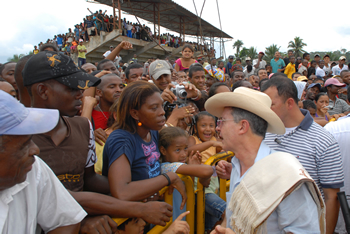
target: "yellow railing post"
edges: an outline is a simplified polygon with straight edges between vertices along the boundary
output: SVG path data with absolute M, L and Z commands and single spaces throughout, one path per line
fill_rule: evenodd
M 204 233 L 205 229 L 205 196 L 204 189 L 201 183 L 198 180 L 197 187 L 197 233 Z M 211 166 L 215 165 L 218 161 L 227 159 L 228 158 L 234 156 L 233 152 L 228 151 L 230 152 L 222 152 L 214 155 L 208 159 L 205 163 L 206 165 L 210 165 Z M 226 180 L 224 180 L 220 179 L 220 197 L 224 200 L 226 200 Z

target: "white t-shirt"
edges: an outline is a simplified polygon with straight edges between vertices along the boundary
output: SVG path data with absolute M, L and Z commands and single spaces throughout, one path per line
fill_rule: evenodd
M 28 234 L 41 233 L 37 228 L 39 225 L 46 233 L 59 227 L 72 225 L 80 222 L 87 214 L 69 193 L 51 170 L 40 158 L 35 156 L 35 161 L 31 170 L 27 175 L 26 180 L 22 183 L 16 185 L 0 192 L 0 233 L 24 233 Z
M 350 117 L 349 115 L 337 121 L 328 123 L 324 128 L 326 130 L 330 132 L 334 137 L 338 141 L 340 149 L 343 164 L 344 172 L 344 186 L 339 190 L 345 191 L 346 195 L 350 195 L 350 159 L 349 155 L 350 149 Z M 338 222 L 335 231 L 338 233 L 343 234 L 347 233 L 346 231 L 344 219 L 341 211 L 341 209 L 339 213 Z
M 103 54 L 103 57 L 105 58 L 112 52 L 109 50 L 107 51 Z
M 341 67 L 340 69 L 339 65 L 334 66 L 332 69 L 333 75 L 340 75 L 341 71 L 345 70 L 349 70 L 347 65 L 344 64 L 342 69 Z
M 129 30 L 127 31 L 132 30 L 133 26 L 129 24 L 127 24 L 126 29 Z
M 260 68 L 265 68 L 266 64 L 266 61 L 262 60 L 261 60 L 259 64 L 258 70 Z M 256 68 L 254 67 L 257 63 L 258 65 L 258 59 L 254 59 L 253 62 L 253 67 Z
M 325 75 L 326 77 L 326 74 L 324 70 L 319 67 L 317 67 L 316 70 L 316 74 L 314 74 L 318 77 L 322 77 L 322 79 Z
M 323 69 L 324 70 L 326 75 L 328 75 L 330 73 L 331 69 L 330 63 L 329 65 L 328 63 L 328 67 L 324 66 Z
M 210 70 L 213 68 L 213 69 L 217 69 L 217 66 L 216 65 L 212 66 L 209 64 L 206 66 L 205 65 L 205 69 L 209 71 Z

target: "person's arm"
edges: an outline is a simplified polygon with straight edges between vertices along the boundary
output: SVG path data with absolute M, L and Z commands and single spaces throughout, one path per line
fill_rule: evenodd
M 184 175 L 192 176 L 206 179 L 210 178 L 214 172 L 212 167 L 208 165 L 192 165 L 182 164 L 176 171 L 176 173 Z
M 326 234 L 333 234 L 337 223 L 340 205 L 337 196 L 337 192 L 341 191 L 340 190 L 339 188 L 335 189 L 331 188 L 323 188 L 324 196 L 325 196 L 326 214 Z
M 80 223 L 75 224 L 66 226 L 59 227 L 53 230 L 48 232 L 48 234 L 59 234 L 63 233 L 68 234 L 78 234 L 79 232 L 80 227 Z
M 93 13 L 89 10 L 91 9 L 87 8 L 88 11 L 93 15 Z
M 113 217 L 126 218 L 141 218 L 150 223 L 163 226 L 169 221 L 172 214 L 172 208 L 169 204 L 162 202 L 149 202 L 145 203 L 139 202 L 133 202 L 120 200 L 110 196 L 96 193 L 88 192 L 77 192 L 69 191 L 74 198 L 83 208 L 89 215 L 108 215 Z
M 169 123 L 173 125 L 173 126 L 177 126 L 179 120 L 180 120 L 186 117 L 192 117 L 195 110 L 192 106 L 187 106 L 179 108 L 176 106 L 167 120 L 167 123 Z
M 258 60 L 256 64 L 255 63 L 254 68 L 258 69 L 260 64 L 260 58 L 256 59 Z
M 119 157 L 110 165 L 108 173 L 108 178 L 110 183 L 110 187 L 112 196 L 122 200 L 135 201 L 140 201 L 145 199 L 153 195 L 159 191 L 159 190 L 168 185 L 168 181 L 166 177 L 162 175 L 149 179 L 142 180 L 138 181 L 131 181 L 131 166 L 125 154 L 124 154 Z M 174 172 L 169 172 L 165 174 L 167 174 L 171 182 L 171 186 L 175 188 L 179 191 L 183 198 L 181 209 L 182 209 L 186 201 L 186 196 L 185 189 L 184 185 L 181 180 Z
M 174 69 L 178 72 L 180 69 L 179 65 L 175 62 L 175 68 Z
M 91 120 L 92 112 L 94 107 L 97 103 L 97 102 L 96 98 L 89 96 L 85 96 L 83 99 L 83 106 L 82 111 L 80 116 L 85 117 L 89 119 L 90 122 Z
M 124 49 L 124 50 L 128 50 L 133 48 L 132 44 L 131 43 L 126 41 L 122 41 L 117 47 L 113 49 L 113 51 L 105 58 L 110 60 L 113 61 L 114 61 L 117 56 L 119 56 L 120 51 Z
M 232 164 L 224 160 L 220 160 L 222 161 L 219 161 L 216 167 L 216 171 L 218 176 L 222 179 L 230 179 L 232 168 Z
M 84 191 L 89 191 L 96 192 L 104 194 L 108 194 L 110 191 L 108 179 L 107 177 L 95 173 L 94 166 L 90 166 L 92 167 L 85 168 L 84 173 Z
M 191 135 L 189 138 L 189 145 L 188 150 L 189 152 L 193 151 L 197 151 L 201 152 L 204 151 L 209 148 L 213 146 L 214 147 L 222 147 L 222 143 L 217 141 L 209 141 L 198 144 L 195 144 L 195 140 Z
M 287 77 L 290 70 L 290 68 L 289 64 L 288 64 L 285 69 L 284 72 L 285 75 L 286 73 Z

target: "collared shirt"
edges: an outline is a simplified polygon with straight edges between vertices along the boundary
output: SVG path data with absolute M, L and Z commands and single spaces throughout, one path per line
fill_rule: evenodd
M 261 60 L 259 64 L 259 67 L 257 69 L 261 68 L 265 68 L 266 64 L 266 61 L 265 60 Z M 258 65 L 258 59 L 254 59 L 253 62 L 253 67 L 256 68 L 254 67 L 257 63 Z
M 272 73 L 277 73 L 279 68 L 280 69 L 281 69 L 286 66 L 284 60 L 280 58 L 278 61 L 275 61 L 275 60 L 273 57 L 270 62 L 270 64 L 272 68 Z
M 296 64 L 289 63 L 286 67 L 285 71 L 284 72 L 290 80 L 291 78 L 292 80 L 292 74 L 296 72 L 295 65 Z
M 332 68 L 333 75 L 340 75 L 341 71 L 346 70 L 348 70 L 349 69 L 347 65 L 344 64 L 342 68 L 339 67 L 339 64 L 335 66 Z
M 324 128 L 332 134 L 335 138 L 338 141 L 343 162 L 344 168 L 350 168 L 350 159 L 349 155 L 350 149 L 350 113 L 346 116 L 340 118 L 336 121 L 328 123 Z M 350 196 L 350 170 L 344 170 L 344 176 L 345 174 L 344 182 L 344 186 L 340 190 L 345 192 L 348 200 Z M 346 233 L 345 223 L 343 217 L 342 213 L 340 210 L 337 226 L 335 231 L 338 233 Z
M 28 173 L 25 181 L 12 187 L 0 192 L 0 233 L 21 233 L 32 234 L 37 232 L 37 223 L 46 232 L 52 231 L 58 227 L 72 225 L 80 222 L 87 214 L 63 186 L 52 171 L 40 158 L 35 156 L 35 162 L 33 165 L 32 170 Z
M 272 234 L 289 233 L 287 232 L 296 233 L 319 233 L 318 211 L 315 203 L 305 184 L 303 184 L 300 188 L 294 191 L 280 203 L 267 220 L 267 233 Z M 230 191 L 226 193 L 227 201 L 230 201 L 233 192 L 250 169 L 249 169 L 241 176 L 239 160 L 235 157 L 233 157 L 231 162 L 233 167 L 232 168 L 230 180 Z M 256 157 L 254 163 L 275 152 L 262 142 L 259 149 Z M 230 218 L 232 213 L 227 207 L 226 211 L 227 225 L 228 228 L 233 229 L 230 225 Z
M 302 114 L 305 116 L 300 125 L 287 135 L 279 135 L 270 133 L 266 133 L 264 141 L 271 149 L 278 151 L 289 153 L 295 156 L 314 180 L 318 186 L 322 194 L 324 194 L 322 188 L 341 188 L 344 184 L 344 179 L 343 166 L 339 146 L 337 142 L 331 134 L 322 127 L 316 123 L 314 121 L 309 112 L 301 109 Z
M 339 98 L 335 97 L 336 99 L 335 103 L 333 100 L 329 99 L 329 107 L 328 111 L 329 115 L 331 115 L 343 113 L 349 111 L 350 111 L 350 106 L 343 100 Z

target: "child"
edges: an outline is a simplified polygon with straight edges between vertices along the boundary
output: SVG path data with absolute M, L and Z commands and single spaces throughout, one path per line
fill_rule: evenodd
M 290 80 L 291 78 L 292 80 L 292 74 L 296 72 L 295 65 L 295 58 L 296 57 L 293 56 L 289 57 L 289 59 L 290 63 L 286 66 L 286 68 L 284 72 Z
M 181 71 L 187 69 L 189 69 L 190 65 L 197 62 L 196 60 L 192 58 L 194 53 L 194 50 L 192 46 L 188 44 L 185 44 L 183 48 L 181 54 L 182 52 L 182 57 L 176 60 L 175 65 L 175 70 L 177 71 Z
M 202 163 L 205 163 L 209 158 L 222 150 L 222 143 L 218 141 L 215 136 L 216 134 L 215 127 L 216 129 L 216 122 L 215 117 L 207 112 L 201 112 L 194 117 L 194 121 L 193 136 L 189 136 L 189 151 L 199 151 L 202 156 Z M 220 198 L 217 194 L 219 187 L 219 182 L 216 175 L 212 177 L 210 183 L 209 188 L 205 189 L 205 208 L 206 216 L 205 229 L 210 230 L 214 227 L 217 222 L 222 221 L 225 215 L 226 202 Z
M 144 228 L 146 224 L 144 220 L 140 218 L 129 218 L 123 223 L 118 226 L 116 234 L 143 234 L 144 230 Z
M 179 71 L 177 74 L 178 79 L 177 82 L 180 83 L 184 83 L 182 82 L 186 83 L 188 81 L 187 78 L 187 74 L 183 71 Z
M 201 157 L 198 152 L 194 154 L 192 151 L 188 158 L 188 136 L 186 132 L 182 129 L 177 127 L 168 127 L 160 130 L 159 141 L 159 149 L 162 156 L 162 162 L 161 169 L 162 173 L 173 172 L 185 175 L 194 176 L 200 178 L 200 182 L 204 184 L 209 184 L 210 178 L 213 173 L 213 167 L 206 165 L 201 165 Z M 178 209 L 180 207 L 181 199 L 181 195 L 175 190 L 173 194 L 174 201 L 173 218 L 174 220 L 183 212 Z
M 317 108 L 315 103 L 311 100 L 306 100 L 304 101 L 303 102 L 303 109 L 305 109 L 309 111 L 311 116 L 314 118 L 316 113 Z

